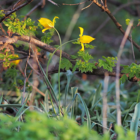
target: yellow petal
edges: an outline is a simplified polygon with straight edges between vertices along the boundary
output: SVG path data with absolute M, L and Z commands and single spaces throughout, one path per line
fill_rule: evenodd
M 80 42 L 83 43 L 89 43 L 94 40 L 96 39 L 92 37 L 87 35 L 83 35 L 85 36 L 81 36 L 79 39 Z
M 82 49 L 79 51 L 84 51 L 84 45 L 85 44 L 81 43 Z
M 46 28 L 42 30 L 42 34 L 43 33 L 47 30 L 51 28 Z
M 79 26 L 80 32 L 79 36 L 81 37 L 83 34 L 84 30 L 81 26 L 80 28 Z
M 53 20 L 53 26 L 54 26 L 56 21 L 55 20 L 57 17 L 59 20 L 59 17 L 55 16 Z
M 49 29 L 54 27 L 53 22 L 50 20 L 46 18 L 41 18 L 37 21 L 41 22 L 39 23 L 45 27 L 43 28 L 49 28 Z

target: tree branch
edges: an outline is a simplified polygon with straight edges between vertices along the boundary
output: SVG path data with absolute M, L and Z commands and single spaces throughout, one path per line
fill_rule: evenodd
M 107 8 L 103 8 L 105 7 L 100 4 L 95 0 L 92 1 L 100 8 L 108 14 L 108 15 L 112 20 L 116 26 L 123 34 L 124 36 L 125 32 L 122 27 L 122 26 L 111 13 L 109 9 Z M 129 35 L 127 39 L 131 42 L 131 40 L 133 44 L 140 52 L 140 46 L 132 40 L 130 36 Z M 138 3 L 140 3 L 139 1 Z
M 140 5 L 140 2 L 136 1 L 132 1 L 134 2 L 130 2 L 126 4 L 123 4 L 119 7 L 114 10 L 112 14 L 113 16 L 118 13 L 118 12 L 124 8 L 126 8 L 131 5 L 138 4 L 136 5 Z M 108 17 L 106 18 L 108 19 L 104 20 L 104 21 L 91 35 L 91 36 L 95 36 L 107 23 L 112 19 Z
M 116 77 L 116 67 L 114 67 L 112 72 L 110 72 L 102 68 L 98 68 L 93 70 L 93 72 L 88 72 L 84 74 L 90 75 L 103 76 L 104 76 L 106 72 L 107 74 L 108 72 L 108 75 L 112 77 Z M 58 66 L 59 64 L 56 65 L 51 67 L 50 67 L 48 71 L 48 74 L 51 74 L 58 73 Z M 126 74 L 126 76 L 127 76 L 129 81 L 134 82 L 138 82 L 140 79 L 138 79 L 135 75 L 133 78 L 129 79 L 129 74 Z M 124 74 L 125 73 L 120 73 L 119 76 L 120 79 Z M 62 72 L 67 72 L 63 69 L 59 70 Z M 124 67 L 120 67 L 120 72 L 123 68 Z M 79 73 L 81 73 L 80 71 Z M 78 69 L 77 70 L 78 72 Z
M 19 40 L 27 42 L 29 42 L 29 41 L 40 48 L 49 52 L 53 53 L 56 49 L 51 46 L 44 43 L 34 38 L 31 38 L 31 41 L 29 36 L 18 36 L 14 34 L 12 38 L 5 36 L 7 37 L 0 37 L 0 45 L 7 43 L 11 44 L 17 42 Z M 110 76 L 115 77 L 116 75 L 116 68 L 114 67 L 112 72 L 110 72 L 102 68 L 98 68 L 93 70 L 93 72 L 88 72 L 84 74 L 90 75 L 105 76 L 103 75 L 107 72 L 109 75 Z M 56 66 L 50 67 L 48 73 L 51 74 L 58 73 L 58 63 Z M 62 51 L 62 57 L 63 57 L 71 61 L 71 62 L 74 66 L 75 63 L 76 62 L 71 59 L 70 59 L 70 55 Z M 138 77 L 134 77 L 130 79 L 129 78 L 129 74 L 125 75 L 128 77 L 129 81 L 136 82 L 138 82 L 140 79 L 136 78 Z M 60 52 L 58 49 L 55 54 L 56 55 L 59 57 L 60 56 Z M 120 79 L 124 74 L 122 73 L 120 73 L 119 75 Z M 61 69 L 61 72 L 65 72 L 65 70 L 63 69 Z M 19 59 L 23 59 L 27 58 L 27 56 L 23 58 L 19 58 Z M 120 70 L 124 69 L 121 66 Z M 16 60 L 18 59 L 13 59 Z M 78 72 L 78 69 L 77 70 Z
M 21 5 L 10 11 L 6 13 L 4 17 L 0 19 L 0 24 L 3 20 L 7 19 L 5 18 L 7 17 L 13 13 L 17 11 L 23 7 L 27 5 L 33 1 L 34 0 L 27 0 L 27 2 Z
M 130 12 L 128 13 L 134 16 L 138 16 L 138 14 L 137 10 L 132 9 L 130 6 L 131 4 L 128 6 L 130 7 L 123 7 L 123 9 L 124 9 L 128 12 Z M 112 0 L 108 0 L 108 3 L 112 4 L 118 7 L 120 7 L 124 5 L 126 5 L 122 3 L 117 1 Z M 131 3 L 133 2 L 129 2 Z
M 30 42 L 35 45 L 42 49 L 52 53 L 57 49 L 55 48 L 54 48 L 51 46 L 44 43 L 39 40 L 36 39 L 32 37 L 31 38 L 28 36 L 23 35 L 21 36 L 14 34 L 13 33 L 13 37 L 9 38 L 11 37 L 6 36 L 4 37 L 0 37 L 0 45 L 2 45 L 6 43 L 12 44 L 13 43 L 17 42 L 19 40 L 27 42 Z M 62 57 L 63 57 L 69 60 L 74 64 L 76 63 L 70 59 L 70 55 L 64 52 L 62 52 Z M 58 49 L 55 53 L 56 56 L 57 54 L 58 58 L 60 56 L 60 52 Z

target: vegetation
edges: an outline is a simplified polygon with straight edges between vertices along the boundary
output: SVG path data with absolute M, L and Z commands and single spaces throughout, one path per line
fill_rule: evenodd
M 0 12 L 0 46 L 0 107 L 1 111 L 0 118 L 0 132 L 2 140 L 7 139 L 34 139 L 55 139 L 78 140 L 99 139 L 106 140 L 115 139 L 120 140 L 137 139 L 139 130 L 139 120 L 140 116 L 139 105 L 140 107 L 139 98 L 140 93 L 139 86 L 140 81 L 139 60 L 139 55 L 140 45 L 139 35 L 140 19 L 138 19 L 140 2 L 134 1 L 135 2 L 104 0 L 104 3 L 95 0 L 90 2 L 90 4 L 86 6 L 87 1 L 76 4 L 77 1 L 72 0 L 71 2 L 76 3 L 72 6 L 62 0 L 58 3 L 51 0 L 46 2 L 43 0 L 38 3 L 32 0 L 20 0 L 15 3 L 8 1 L 0 2 L 2 6 Z M 102 18 L 106 13 L 113 22 L 107 23 L 109 19 L 103 21 Z M 95 5 L 103 11 L 94 11 L 91 7 Z M 112 13 L 113 8 L 112 4 L 119 7 Z M 97 13 L 93 16 L 90 14 L 92 10 Z M 117 32 L 122 31 L 123 37 Z M 96 21 L 94 26 L 90 24 L 94 21 Z M 106 25 L 104 30 L 99 30 Z M 9 6 L 13 7 L 9 11 Z M 97 26 L 103 22 L 102 26 Z M 117 36 L 119 38 L 115 44 Z M 119 10 L 119 14 L 115 15 Z M 123 62 L 127 60 L 129 63 Z M 117 19 L 121 16 L 120 20 Z M 114 25 L 117 27 L 115 30 Z M 38 9 L 42 7 L 42 10 Z M 33 8 L 30 12 L 31 7 Z

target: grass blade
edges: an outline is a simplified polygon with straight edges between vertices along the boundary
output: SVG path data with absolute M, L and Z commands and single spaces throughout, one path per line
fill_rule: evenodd
M 91 109 L 92 110 L 95 106 L 95 105 L 98 101 L 100 97 L 100 93 L 102 88 L 102 84 L 100 84 L 96 92 L 94 97 L 93 98 Z
M 2 104 L 3 96 L 3 92 L 0 98 L 0 104 Z
M 138 127 L 140 116 L 140 103 L 136 104 L 134 113 L 132 119 L 130 126 L 130 130 L 135 132 L 135 140 L 137 137 Z
M 69 69 L 66 74 L 67 78 L 67 84 L 65 90 L 65 105 L 66 107 L 67 100 L 67 96 L 69 88 L 70 82 L 73 76 L 73 74 Z
M 79 93 L 76 93 L 73 98 L 72 101 L 72 103 L 68 106 L 67 111 L 67 113 L 70 108 L 72 104 L 75 100 L 77 96 L 78 96 L 82 104 L 86 114 L 87 120 L 87 125 L 90 130 L 91 128 L 91 121 L 89 111 L 87 107 L 87 106 L 82 98 Z

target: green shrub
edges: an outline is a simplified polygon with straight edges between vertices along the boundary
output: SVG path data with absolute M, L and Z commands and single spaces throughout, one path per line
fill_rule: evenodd
M 44 114 L 40 114 L 36 112 L 28 113 L 27 113 L 23 121 L 21 122 L 17 121 L 17 118 L 15 117 L 8 116 L 1 114 L 0 117 L 1 118 L 0 121 L 0 140 L 16 140 L 14 139 L 21 140 L 109 140 L 109 133 L 107 133 L 103 136 L 100 135 L 96 132 L 92 130 L 89 130 L 85 125 L 81 126 L 77 126 L 79 125 L 74 121 L 66 117 L 61 118 L 58 120 L 55 118 L 46 118 L 48 117 Z M 123 139 L 124 140 L 129 138 L 127 136 L 129 136 L 130 139 L 134 139 L 134 133 L 130 132 L 129 131 L 127 135 L 124 135 L 124 130 L 121 128 L 117 126 L 116 128 L 120 135 L 119 136 L 120 140 L 121 140 L 122 137 Z

